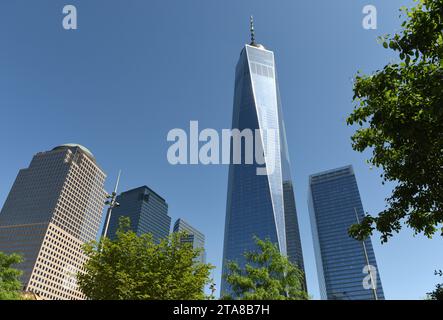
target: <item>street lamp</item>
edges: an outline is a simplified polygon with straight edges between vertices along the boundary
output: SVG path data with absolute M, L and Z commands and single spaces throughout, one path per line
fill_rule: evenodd
M 121 173 L 120 169 L 119 172 L 114 190 L 111 194 L 107 194 L 106 196 L 107 200 L 105 201 L 105 205 L 109 206 L 108 207 L 106 215 L 106 218 L 104 231 L 101 238 L 105 238 L 107 235 L 110 220 L 112 212 L 112 209 L 119 206 L 120 205 L 116 200 L 117 194 L 117 190 L 120 178 Z
M 374 300 L 378 300 L 378 298 L 376 290 L 376 283 L 374 282 L 373 275 L 369 260 L 365 243 L 365 240 L 361 240 L 365 257 L 367 266 L 368 266 L 368 269 L 371 281 L 371 285 L 374 298 Z M 354 206 L 354 210 L 356 217 L 356 219 L 358 224 L 360 223 L 356 208 Z
M 214 282 L 212 280 L 212 282 L 209 287 L 209 288 L 211 291 L 211 298 L 214 299 L 215 297 L 214 295 L 216 290 L 216 286 Z

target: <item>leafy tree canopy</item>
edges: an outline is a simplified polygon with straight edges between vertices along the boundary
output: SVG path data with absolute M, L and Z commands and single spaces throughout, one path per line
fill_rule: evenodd
M 77 275 L 79 287 L 89 299 L 104 300 L 145 300 L 160 299 L 164 300 L 205 299 L 204 288 L 210 281 L 209 277 L 210 271 L 213 267 L 209 264 L 198 263 L 194 260 L 201 252 L 197 249 L 193 249 L 192 245 L 181 241 L 183 234 L 174 233 L 159 243 L 153 241 L 152 235 L 148 234 L 137 236 L 134 232 L 129 230 L 130 222 L 128 218 L 121 218 L 115 241 L 104 237 L 99 243 L 93 242 L 85 245 L 84 250 L 88 258 L 84 267 L 85 271 Z
M 228 263 L 228 271 L 225 278 L 231 289 L 233 295 L 224 295 L 223 299 L 262 300 L 304 300 L 309 298 L 304 288 L 304 274 L 298 267 L 290 262 L 286 256 L 281 254 L 276 245 L 268 239 L 265 241 L 255 238 L 256 243 L 259 250 L 255 252 L 246 252 L 244 255 L 247 262 L 244 268 L 240 268 L 238 264 L 232 261 Z
M 20 281 L 21 271 L 13 268 L 13 266 L 22 262 L 23 260 L 21 256 L 17 254 L 12 254 L 8 255 L 0 251 L 0 300 L 17 300 L 21 299 L 21 291 L 22 285 Z
M 436 285 L 435 290 L 427 294 L 428 295 L 428 299 L 433 300 L 443 300 L 443 283 Z M 441 270 L 437 271 L 435 271 L 435 275 L 443 276 L 443 271 Z
M 383 183 L 387 181 L 394 182 L 395 186 L 387 202 L 386 208 L 376 216 L 366 216 L 359 225 L 352 226 L 349 231 L 350 235 L 361 240 L 372 234 L 374 228 L 380 232 L 382 242 L 386 242 L 394 233 L 399 232 L 404 223 L 416 232 L 430 237 L 439 231 L 443 234 L 443 147 L 443 0 L 417 0 L 416 6 L 411 9 L 404 8 L 400 9 L 406 17 L 400 32 L 380 38 L 384 47 L 393 50 L 398 56 L 398 61 L 387 65 L 382 69 L 371 75 L 357 74 L 354 89 L 354 100 L 357 106 L 347 119 L 348 125 L 356 125 L 360 127 L 352 137 L 353 149 L 360 152 L 372 148 L 372 157 L 367 161 L 372 165 L 383 169 Z

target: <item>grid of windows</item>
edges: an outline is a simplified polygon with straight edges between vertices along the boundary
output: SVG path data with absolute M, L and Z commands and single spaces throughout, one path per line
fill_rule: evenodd
M 59 300 L 65 300 L 84 299 L 84 296 L 77 286 L 76 281 L 76 276 L 78 272 L 84 271 L 83 266 L 86 261 L 86 257 L 83 253 L 82 248 L 83 242 L 68 233 L 54 224 L 49 224 L 48 230 L 46 234 L 32 273 L 27 290 L 37 294 L 44 299 Z
M 105 176 L 92 160 L 83 153 L 68 153 L 64 161 L 73 163 L 72 164 L 64 182 L 63 188 L 52 219 L 52 222 L 69 233 L 77 237 L 83 241 L 87 241 L 96 237 L 101 221 L 101 213 L 103 206 L 103 201 L 105 194 L 103 187 Z
M 28 168 L 20 170 L 0 214 L 0 251 L 24 253 L 25 262 L 18 267 L 23 270 L 22 280 L 25 285 L 25 290 L 33 292 L 45 299 L 83 299 L 84 297 L 77 287 L 75 276 L 81 270 L 86 258 L 81 247 L 84 242 L 96 239 L 101 220 L 105 196 L 104 184 L 105 174 L 97 165 L 92 155 L 80 145 L 64 145 L 49 151 L 37 153 L 33 158 Z
M 372 291 L 364 288 L 363 281 L 367 274 L 363 272 L 363 268 L 367 265 L 363 249 L 362 243 L 348 236 L 348 228 L 357 222 L 356 213 L 361 220 L 364 215 L 363 209 L 357 184 L 353 170 L 351 166 L 345 167 L 310 176 L 309 208 L 312 228 L 321 295 L 323 299 L 373 299 Z M 377 294 L 379 299 L 384 299 L 384 295 L 371 240 L 367 239 L 365 243 L 370 264 L 377 268 Z
M 274 77 L 274 71 L 272 67 L 271 66 L 267 66 L 263 64 L 255 62 L 250 62 L 251 72 L 258 75 L 268 77 L 273 79 Z

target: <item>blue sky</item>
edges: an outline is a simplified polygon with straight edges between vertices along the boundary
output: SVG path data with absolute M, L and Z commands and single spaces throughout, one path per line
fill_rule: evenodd
M 171 166 L 166 159 L 168 131 L 174 128 L 187 129 L 191 120 L 198 120 L 201 128 L 230 129 L 234 83 L 234 70 L 240 51 L 249 38 L 249 15 L 254 14 L 257 40 L 275 52 L 292 167 L 309 290 L 315 299 L 319 297 L 307 204 L 308 176 L 313 173 L 349 164 L 354 166 L 365 210 L 373 214 L 381 210 L 392 185 L 382 186 L 378 170 L 370 169 L 365 160 L 370 153 L 360 154 L 351 150 L 350 137 L 354 129 L 346 126 L 345 118 L 352 110 L 352 76 L 359 70 L 370 72 L 383 67 L 394 56 L 377 44 L 376 36 L 398 30 L 400 24 L 398 8 L 412 2 L 397 0 L 278 1 L 130 0 L 61 1 L 57 0 L 0 2 L 0 141 L 3 152 L 0 161 L 0 205 L 4 202 L 19 169 L 27 166 L 35 153 L 68 142 L 81 143 L 91 150 L 108 176 L 106 187 L 111 190 L 118 171 L 122 168 L 121 191 L 146 184 L 167 199 L 173 221 L 180 216 L 205 233 L 207 242 L 207 259 L 217 267 L 214 276 L 218 284 L 220 280 L 228 166 Z M 390 299 L 421 299 L 439 280 L 432 270 L 443 267 L 442 238 L 428 239 L 405 230 L 384 245 L 374 236 L 373 241 L 386 297 Z M 62 28 L 62 7 L 67 4 L 77 5 L 79 29 L 67 31 Z M 362 8 L 368 4 L 376 5 L 378 12 L 378 30 L 364 30 L 361 25 L 363 17 Z

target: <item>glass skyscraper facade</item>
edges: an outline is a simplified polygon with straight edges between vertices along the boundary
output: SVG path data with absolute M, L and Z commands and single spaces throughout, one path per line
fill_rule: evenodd
M 254 135 L 254 153 L 260 147 L 264 154 L 264 165 L 255 160 L 249 165 L 246 160 L 247 156 L 242 140 L 241 164 L 236 164 L 231 161 L 229 170 L 222 274 L 226 273 L 226 262 L 235 261 L 242 265 L 244 264 L 244 252 L 256 249 L 254 235 L 263 240 L 268 238 L 277 245 L 281 252 L 303 269 L 303 258 L 298 225 L 294 194 L 294 189 L 291 176 L 284 124 L 281 106 L 273 52 L 252 41 L 250 45 L 245 45 L 242 51 L 236 68 L 232 128 L 237 129 L 241 132 L 246 129 L 255 130 L 261 130 L 259 135 Z M 226 282 L 222 280 L 222 294 L 229 291 Z M 265 168 L 267 174 L 262 175 L 257 174 L 257 168 Z M 272 131 L 276 134 L 273 138 L 266 133 Z M 231 140 L 231 158 L 233 151 L 233 145 Z
M 204 249 L 205 242 L 205 238 L 204 234 L 199 231 L 181 218 L 174 223 L 173 232 L 185 232 L 186 236 L 181 239 L 182 243 L 190 243 L 194 249 L 202 249 L 200 256 L 195 259 L 199 262 L 204 263 L 206 262 L 206 255 Z
M 372 286 L 363 285 L 368 279 L 368 273 L 363 271 L 367 264 L 363 247 L 363 243 L 352 238 L 348 234 L 348 230 L 351 225 L 357 223 L 357 215 L 359 220 L 363 219 L 364 213 L 359 191 L 352 165 L 316 174 L 310 176 L 308 198 L 311 223 L 321 298 L 331 300 L 363 300 L 374 299 Z M 384 299 L 384 294 L 375 256 L 370 238 L 367 238 L 365 243 L 369 264 L 375 268 L 377 299 Z
M 131 222 L 131 230 L 140 235 L 147 233 L 151 233 L 154 239 L 157 243 L 162 239 L 166 238 L 169 234 L 171 222 L 171 218 L 168 214 L 168 205 L 164 199 L 147 186 L 142 186 L 122 193 L 118 195 L 116 200 L 120 205 L 112 210 L 112 214 L 110 219 L 108 235 L 111 239 L 115 238 L 116 232 L 118 228 L 120 217 L 124 216 L 130 218 Z

